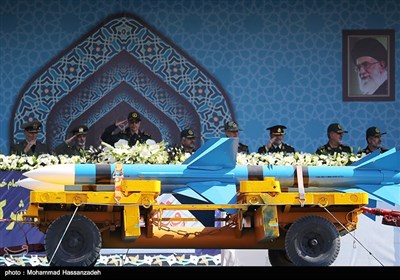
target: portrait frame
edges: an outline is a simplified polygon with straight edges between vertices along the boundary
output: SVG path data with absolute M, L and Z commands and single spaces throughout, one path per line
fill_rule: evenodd
M 395 101 L 395 29 L 383 29 L 381 30 L 342 30 L 342 61 L 343 101 Z M 387 63 L 386 67 L 387 75 L 387 90 L 382 94 L 377 95 L 375 94 L 368 94 L 361 92 L 359 84 L 359 75 L 355 70 L 362 68 L 362 66 L 356 66 L 351 56 L 352 50 L 356 42 L 365 38 L 372 38 L 377 40 L 386 48 L 387 54 Z

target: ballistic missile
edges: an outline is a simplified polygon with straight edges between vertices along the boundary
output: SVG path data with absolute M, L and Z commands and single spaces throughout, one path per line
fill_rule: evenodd
M 200 203 L 229 204 L 235 203 L 237 188 L 242 180 L 262 180 L 266 177 L 273 177 L 280 182 L 281 187 L 298 187 L 300 177 L 304 187 L 313 188 L 332 188 L 342 191 L 364 191 L 370 194 L 373 198 L 393 204 L 400 204 L 400 151 L 395 148 L 381 154 L 374 153 L 367 156 L 349 166 L 286 166 L 260 165 L 236 165 L 236 158 L 238 138 L 212 138 L 203 145 L 190 157 L 180 165 L 152 164 L 123 164 L 124 180 L 160 180 L 162 188 L 167 187 L 172 188 L 173 195 L 183 203 Z M 27 177 L 42 182 L 59 185 L 114 185 L 113 175 L 117 164 L 64 164 L 44 167 L 23 173 Z

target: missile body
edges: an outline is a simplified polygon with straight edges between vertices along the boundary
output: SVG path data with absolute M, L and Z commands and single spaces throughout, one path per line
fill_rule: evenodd
M 296 185 L 297 177 L 296 167 L 290 166 L 251 166 L 239 165 L 232 168 L 226 168 L 211 171 L 207 170 L 191 169 L 189 165 L 129 164 L 123 164 L 124 180 L 160 180 L 162 185 L 177 185 L 181 186 L 190 183 L 209 181 L 217 181 L 222 183 L 226 183 L 239 185 L 242 180 L 263 180 L 264 177 L 275 177 L 280 183 L 281 187 L 292 187 Z M 380 184 L 384 182 L 400 183 L 400 174 L 393 172 L 384 172 L 377 170 L 357 170 L 353 167 L 349 166 L 310 166 L 308 167 L 302 167 L 304 182 L 306 186 L 315 187 L 353 187 L 357 184 Z M 63 165 L 53 165 L 26 172 L 24 175 L 35 180 L 51 184 L 72 185 L 99 184 L 105 185 L 110 184 L 114 184 L 113 175 L 115 168 L 115 164 L 67 164 Z
M 363 190 L 386 202 L 400 204 L 400 152 L 394 148 L 382 154 L 372 153 L 350 166 L 302 166 L 300 170 L 295 166 L 249 165 L 236 165 L 236 155 L 238 139 L 230 138 L 215 138 L 208 141 L 181 165 L 149 164 L 123 164 L 124 180 L 159 180 L 162 186 L 179 188 L 180 195 L 190 196 L 187 187 L 204 198 L 209 202 L 216 203 L 230 203 L 235 202 L 236 187 L 244 180 L 262 180 L 266 177 L 273 177 L 280 182 L 281 187 L 296 187 L 300 175 L 305 187 L 334 188 L 344 191 L 354 189 Z M 82 185 L 91 184 L 110 185 L 114 184 L 113 174 L 116 164 L 66 164 L 48 166 L 23 173 L 24 175 L 32 179 L 50 184 L 69 185 Z M 181 187 L 186 187 L 185 192 L 182 191 Z

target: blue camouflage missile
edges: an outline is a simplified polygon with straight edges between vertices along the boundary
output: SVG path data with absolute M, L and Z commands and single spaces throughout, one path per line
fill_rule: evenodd
M 177 199 L 184 203 L 188 201 L 200 203 L 229 204 L 236 202 L 236 193 L 241 181 L 264 180 L 265 177 L 273 177 L 280 182 L 281 187 L 298 187 L 300 177 L 305 187 L 332 188 L 345 192 L 362 190 L 369 193 L 373 199 L 377 199 L 393 204 L 400 204 L 400 151 L 395 148 L 381 154 L 374 153 L 367 156 L 349 166 L 286 166 L 260 165 L 236 165 L 236 158 L 238 138 L 212 138 L 203 145 L 190 157 L 180 165 L 152 164 L 123 164 L 124 180 L 159 180 L 162 187 L 170 188 Z M 114 184 L 113 175 L 117 164 L 64 164 L 44 167 L 23 173 L 25 176 L 45 183 L 62 185 L 109 184 Z

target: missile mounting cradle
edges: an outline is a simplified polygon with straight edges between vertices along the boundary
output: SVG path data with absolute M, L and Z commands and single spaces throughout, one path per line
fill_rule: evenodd
M 103 189 L 95 185 L 84 185 L 62 191 L 31 191 L 29 207 L 23 219 L 28 222 L 35 222 L 36 226 L 45 234 L 45 249 L 50 265 L 63 266 L 91 266 L 95 264 L 102 248 L 191 248 L 240 249 L 268 249 L 270 263 L 274 266 L 327 266 L 333 263 L 339 253 L 340 237 L 349 233 L 357 228 L 358 215 L 362 214 L 362 207 L 368 204 L 368 194 L 364 192 L 343 193 L 329 190 L 324 192 L 317 188 L 307 188 L 307 193 L 303 188 L 289 189 L 280 187 L 280 183 L 270 176 L 258 181 L 241 181 L 237 191 L 237 202 L 233 204 L 181 204 L 167 205 L 158 203 L 157 198 L 161 193 L 161 182 L 157 180 L 126 180 L 117 174 L 114 178 L 115 184 Z M 195 221 L 196 218 L 163 217 L 163 212 L 170 210 L 205 211 L 218 211 L 222 209 L 233 212 L 215 220 L 219 226 L 209 227 L 184 227 L 164 226 L 163 222 L 180 220 Z

